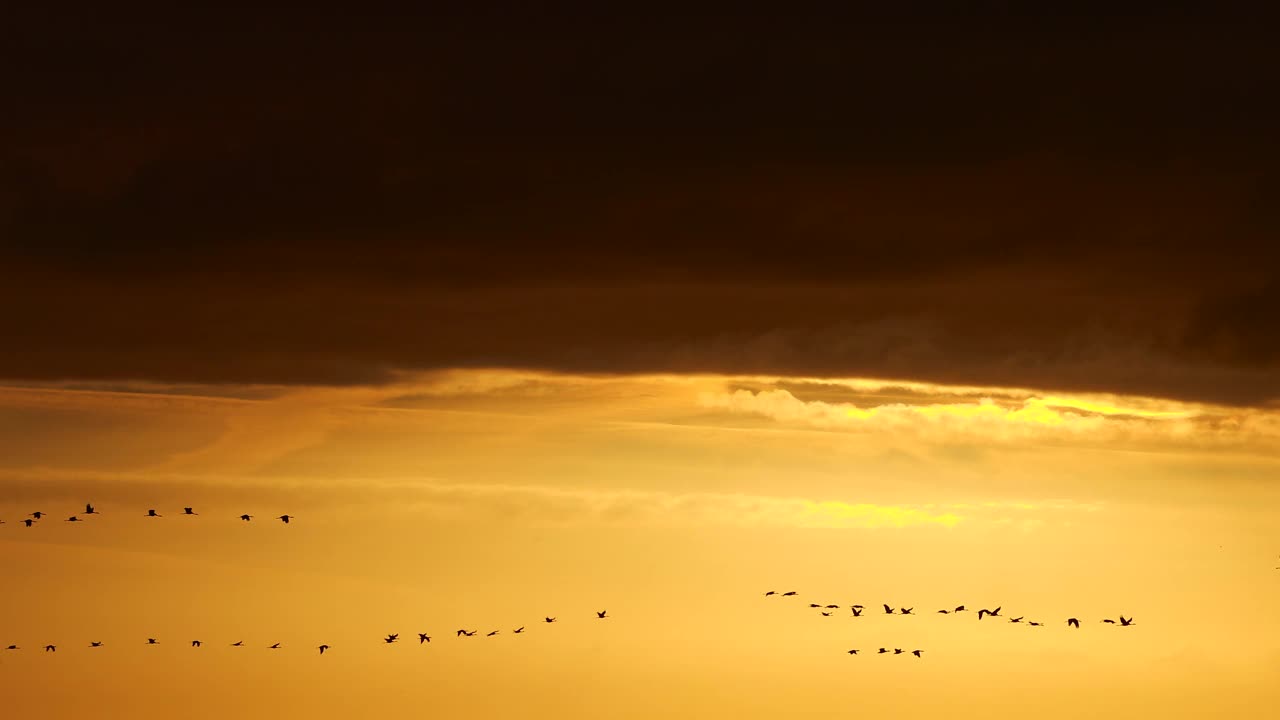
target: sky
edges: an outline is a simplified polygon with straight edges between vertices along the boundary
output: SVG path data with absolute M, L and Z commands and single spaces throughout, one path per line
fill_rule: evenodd
M 1280 699 L 1280 536 L 1280 378 L 1276 106 L 1269 98 L 1275 45 L 1255 18 L 1179 8 L 1010 12 L 973 4 L 969 9 L 627 17 L 534 10 L 423 13 L 35 7 L 13 10 L 0 33 L 0 77 L 10 101 L 0 123 L 0 633 L 0 699 L 6 712 L 61 717 L 395 717 L 425 709 L 447 717 L 905 717 L 1267 717 Z M 923 649 L 922 657 L 876 656 L 878 647 Z M 884 616 L 879 604 L 915 608 L 915 616 Z M 826 618 L 808 604 L 841 605 Z

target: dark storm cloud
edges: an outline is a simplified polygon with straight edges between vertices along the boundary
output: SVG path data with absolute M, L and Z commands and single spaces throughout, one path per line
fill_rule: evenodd
M 1143 393 L 1253 404 L 1280 396 L 1277 349 L 1270 326 L 1276 301 L 1275 107 L 1266 99 L 1275 57 L 1262 27 L 1234 18 L 1132 12 L 1120 17 L 972 15 L 750 18 L 611 19 L 536 14 L 420 17 L 199 13 L 183 9 L 166 16 L 20 14 L 8 32 L 4 76 L 14 110 L 0 118 L 0 229 L 3 233 L 0 377 L 319 383 L 377 382 L 398 370 L 450 366 L 509 365 L 598 372 L 687 371 L 852 375 Z

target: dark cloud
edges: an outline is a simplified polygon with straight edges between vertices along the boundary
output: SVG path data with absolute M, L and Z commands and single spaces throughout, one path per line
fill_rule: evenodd
M 1257 22 L 1167 10 L 1110 16 L 955 13 L 916 17 L 889 10 L 850 19 L 813 16 L 647 18 L 445 13 L 433 17 L 217 12 L 55 14 L 27 8 L 7 30 L 3 75 L 13 110 L 0 118 L 0 260 L 7 273 L 0 295 L 0 376 L 24 379 L 153 379 L 178 382 L 374 383 L 400 369 L 501 365 L 607 372 L 667 370 L 850 375 L 1145 393 L 1250 404 L 1280 396 L 1277 348 L 1269 326 L 1276 295 L 1276 109 L 1269 99 L 1275 45 Z

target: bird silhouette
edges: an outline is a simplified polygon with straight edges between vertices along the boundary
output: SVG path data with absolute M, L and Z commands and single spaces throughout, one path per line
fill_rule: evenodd
M 1100 622 L 1105 623 L 1112 624 L 1116 624 L 1116 621 L 1111 619 L 1104 619 Z
M 41 519 L 45 513 L 37 511 L 30 514 L 30 516 L 36 520 Z
M 99 641 L 91 641 L 90 647 L 93 648 L 98 648 L 103 646 L 103 643 Z
M 1126 619 L 1123 615 L 1120 615 L 1120 625 L 1125 627 L 1133 625 L 1133 618 L 1131 617 Z
M 472 637 L 476 635 L 478 631 L 473 630 L 471 631 L 464 631 L 464 635 L 467 637 Z
M 981 609 L 978 612 L 979 621 L 983 618 L 984 614 L 989 615 L 993 617 L 998 617 L 1001 609 L 1002 608 L 998 606 L 995 610 Z
M 1073 617 L 1066 620 L 1066 624 L 1075 628 L 1079 629 L 1080 625 L 1079 620 Z
M 253 516 L 248 514 L 242 514 L 239 519 L 243 521 L 247 522 L 251 520 Z
M 857 606 L 852 606 L 851 609 L 854 617 L 859 617 L 862 615 L 862 611 L 861 607 Z
M 188 515 L 196 515 L 199 513 L 195 513 L 192 507 L 183 507 L 183 514 Z
M 22 521 L 27 528 L 32 527 L 35 521 L 29 518 Z
M 20 647 L 15 645 L 10 645 L 6 647 L 6 650 L 20 650 Z
M 768 597 L 777 594 L 777 592 L 772 590 L 764 593 L 764 596 Z
M 398 633 L 396 634 L 389 634 L 384 640 L 385 643 L 390 644 L 396 642 L 398 639 Z
M 944 609 L 942 609 L 937 611 L 938 614 L 949 614 L 950 612 L 951 611 Z
M 1018 616 L 1020 617 L 1012 618 L 1008 621 L 1011 623 L 1019 623 L 1023 620 L 1023 616 Z
M 287 524 L 296 516 L 291 516 L 286 514 L 278 517 L 278 519 Z
M 878 654 L 885 654 L 889 652 L 886 648 L 882 647 L 880 647 L 878 651 Z
M 431 639 L 428 634 L 424 633 L 418 633 L 420 645 L 426 642 L 430 642 Z
M 904 615 L 908 615 L 913 614 L 912 612 L 913 608 L 904 608 L 900 609 L 900 614 Z
M 51 644 L 45 646 L 44 649 L 47 652 L 56 652 L 56 646 Z
M 846 652 L 851 655 L 855 655 L 858 654 L 859 650 L 857 649 L 851 649 Z
M 1028 626 L 1038 627 L 1042 626 L 1042 622 L 1032 621 L 1028 621 Z
M 161 517 L 163 516 L 159 515 L 155 509 L 149 509 L 147 513 L 147 517 Z
M 477 631 L 470 631 L 463 629 L 459 629 L 456 636 L 463 636 L 470 637 L 474 635 Z
M 788 596 L 794 596 L 798 594 L 797 591 L 789 591 L 781 594 L 785 597 Z
M 495 636 L 501 631 L 495 630 L 488 633 L 487 633 L 486 637 L 490 637 Z
M 825 617 L 829 617 L 833 614 L 832 613 L 823 611 L 825 612 L 821 612 L 821 615 Z
M 90 515 L 93 514 L 100 514 L 96 510 L 92 504 L 86 503 L 85 508 L 84 514 Z
M 953 610 L 953 612 L 957 612 L 966 611 L 966 606 L 962 605 L 957 607 Z
M 513 634 L 519 634 L 523 633 L 525 629 L 524 626 L 522 626 L 514 630 L 513 629 Z
M 902 654 L 904 651 L 901 649 L 895 648 L 893 652 L 894 655 Z
M 68 522 L 79 522 L 79 521 L 78 517 L 73 515 L 74 516 L 71 516 L 64 521 Z
M 148 638 L 147 643 L 147 644 L 151 645 L 158 644 L 158 641 L 154 638 Z
M 912 654 L 918 658 L 922 657 L 922 653 L 923 651 L 919 649 L 917 649 L 912 651 Z
M 276 643 L 268 647 L 268 649 L 280 649 L 281 645 L 281 643 Z
M 244 645 L 244 641 L 238 641 L 235 643 L 231 644 L 231 646 L 236 647 L 241 647 Z
M 544 622 L 548 623 L 552 623 L 556 622 L 556 618 L 554 617 L 544 617 Z
M 815 603 L 810 603 L 809 606 L 811 608 L 818 608 L 823 607 L 819 604 Z
M 323 655 L 326 650 L 330 647 L 326 644 L 325 644 L 318 647 L 320 655 Z
M 830 604 L 825 606 L 828 609 L 838 609 L 840 606 L 836 604 Z
M 886 604 L 883 605 L 885 613 L 886 614 L 893 614 L 894 612 L 893 608 Z
M 192 647 L 197 648 L 201 647 L 202 643 L 202 642 L 198 640 L 194 640 L 190 642 Z
M 598 611 L 596 612 L 598 619 L 605 619 L 607 616 L 607 611 Z

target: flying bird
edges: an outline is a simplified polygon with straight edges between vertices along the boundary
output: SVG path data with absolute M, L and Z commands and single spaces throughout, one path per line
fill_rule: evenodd
M 159 515 L 155 509 L 149 509 L 147 513 L 147 517 L 161 517 L 163 516 Z
M 1012 618 L 1008 621 L 1011 623 L 1018 623 L 1022 621 L 1024 616 L 1020 616 L 1015 618 Z
M 764 596 L 768 597 L 777 594 L 777 592 L 772 590 L 764 593 Z
M 829 617 L 833 614 L 832 613 L 823 611 L 825 612 L 821 612 L 821 615 L 825 617 Z
M 893 608 L 892 608 L 886 604 L 883 605 L 885 613 L 886 614 L 893 614 L 894 612 Z
M 828 609 L 837 609 L 841 606 L 834 604 L 824 606 Z
M 318 647 L 320 655 L 323 655 L 326 650 L 330 647 L 326 644 L 325 644 Z
M 913 608 L 904 608 L 900 609 L 900 614 L 904 615 L 908 615 L 913 614 L 912 612 Z
M 1111 619 L 1104 619 L 1100 622 L 1105 623 L 1112 624 L 1116 624 L 1116 621 Z
M 922 654 L 923 650 L 917 649 L 912 651 L 912 654 L 918 658 L 922 658 Z
M 851 655 L 856 655 L 859 651 L 858 649 L 851 649 L 846 652 Z
M 36 520 L 41 519 L 45 513 L 37 511 L 30 514 L 30 516 Z
M 513 634 L 520 634 L 524 632 L 524 626 L 522 626 L 514 630 L 513 629 Z
M 398 633 L 396 634 L 389 634 L 385 639 L 384 637 L 384 642 L 388 644 L 396 642 L 398 639 Z
M 154 638 L 148 638 L 147 643 L 147 644 L 151 645 L 158 644 L 158 641 Z
M 86 503 L 84 514 L 90 515 L 93 514 L 100 514 L 96 510 L 92 504 Z
M 781 594 L 783 595 L 781 596 L 794 596 L 798 594 L 797 591 L 789 591 Z
M 1070 618 L 1066 620 L 1066 624 L 1075 628 L 1079 629 L 1080 625 L 1078 618 Z
M 966 611 L 966 607 L 963 605 L 956 607 L 953 612 L 957 612 Z
M 281 643 L 276 643 L 272 645 L 267 649 L 280 649 L 281 645 Z
M 950 612 L 951 611 L 944 609 L 942 609 L 937 611 L 938 614 L 949 614 Z
M 431 639 L 428 634 L 424 633 L 418 633 L 420 645 L 426 642 L 430 642 Z
M 201 647 L 202 643 L 202 642 L 198 640 L 194 640 L 190 642 L 192 647 L 197 648 Z
M 882 647 L 880 647 L 878 651 L 878 654 L 884 654 L 889 652 L 886 648 Z
M 35 521 L 31 519 L 25 519 L 22 521 L 27 528 L 32 527 Z
M 90 647 L 93 648 L 98 648 L 103 646 L 102 642 L 98 641 L 91 641 Z
M 860 617 L 862 614 L 862 609 L 858 606 L 852 606 L 851 609 L 854 617 Z
M 240 517 L 241 520 L 246 522 L 251 520 L 252 519 L 252 515 L 246 514 L 242 514 Z
M 467 634 L 467 631 L 464 629 L 458 629 L 456 632 L 455 637 L 459 637 L 463 636 Z
M 232 644 L 231 646 L 236 647 L 242 647 L 244 643 L 243 641 L 239 641 L 237 642 Z
M 56 646 L 51 644 L 45 646 L 44 649 L 47 652 L 56 652 Z
M 1028 623 L 1029 625 L 1034 627 L 1038 627 L 1042 626 L 1042 622 L 1030 621 Z
M 499 630 L 495 630 L 490 632 L 486 635 L 486 637 L 490 637 L 495 636 L 500 632 Z
M 556 618 L 554 617 L 544 617 L 544 622 L 548 623 L 552 623 L 556 622 Z
M 183 507 L 183 514 L 188 515 L 196 515 L 199 513 L 195 513 L 192 507 Z
M 895 648 L 893 652 L 894 655 L 902 654 L 904 651 L 900 649 Z
M 1126 619 L 1123 615 L 1120 615 L 1120 626 L 1130 626 L 1135 623 L 1133 623 L 1134 618 L 1131 617 Z
M 288 525 L 289 521 L 296 516 L 291 516 L 286 514 L 278 517 L 278 519 Z
M 10 645 L 6 647 L 6 650 L 17 650 L 21 649 L 18 646 L 14 645 Z
M 598 618 L 601 619 L 605 619 L 607 611 L 597 611 L 596 613 Z
M 993 617 L 997 617 L 1002 607 L 997 607 L 995 610 L 981 609 L 978 612 L 979 621 L 983 618 L 984 614 L 989 615 Z
M 809 606 L 811 608 L 818 608 L 823 607 L 819 604 L 815 603 L 810 603 Z
M 74 516 L 71 516 L 64 521 L 68 522 L 79 522 L 79 521 L 78 517 L 73 515 Z

